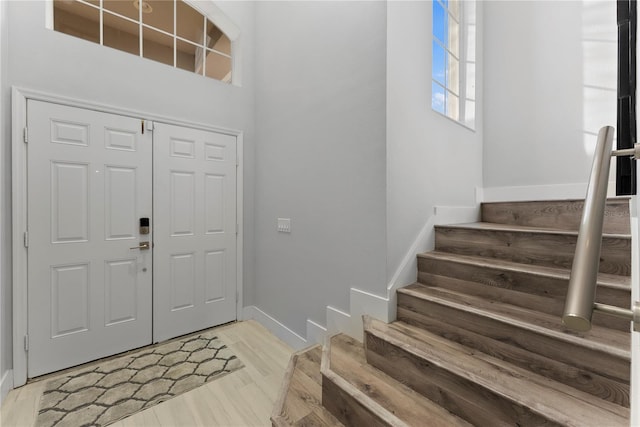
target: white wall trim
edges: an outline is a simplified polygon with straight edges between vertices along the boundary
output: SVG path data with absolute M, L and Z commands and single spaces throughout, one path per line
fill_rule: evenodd
M 417 275 L 417 264 L 416 255 L 425 252 L 434 248 L 435 240 L 434 226 L 444 224 L 457 224 L 461 223 L 474 222 L 479 220 L 480 210 L 479 206 L 434 206 L 434 214 L 429 217 L 416 238 L 406 253 L 396 271 L 390 280 L 387 286 L 388 296 L 398 288 L 409 284 L 415 282 Z
M 244 179 L 244 132 L 239 132 L 236 137 L 236 153 L 237 157 L 236 180 L 236 222 L 238 225 L 238 231 L 236 237 L 236 289 L 237 293 L 236 304 L 236 319 L 242 318 L 242 312 L 244 304 L 244 263 L 243 259 L 244 249 L 243 243 L 244 235 Z
M 351 322 L 351 315 L 336 308 L 331 306 L 327 306 L 326 310 L 327 332 L 327 336 L 331 336 L 348 329 Z
M 434 247 L 434 227 L 436 220 L 435 215 L 431 215 L 426 222 L 409 248 L 395 272 L 388 283 L 387 288 L 388 296 L 400 287 L 415 282 L 417 275 L 417 265 L 416 254 L 424 252 Z
M 243 320 L 255 320 L 261 324 L 277 337 L 283 341 L 295 350 L 299 350 L 308 346 L 307 340 L 299 335 L 295 332 L 276 319 L 255 306 L 246 306 L 243 311 Z
M 415 282 L 417 279 L 417 254 L 426 252 L 433 249 L 435 245 L 435 225 L 467 223 L 478 221 L 480 216 L 480 204 L 474 206 L 434 206 L 434 214 L 429 217 L 406 253 L 396 271 L 390 280 L 387 286 L 387 291 L 388 311 L 386 317 L 388 322 L 392 321 L 396 319 L 397 301 L 395 291 L 399 288 Z M 481 194 L 481 190 L 477 189 L 477 194 Z
M 485 187 L 479 192 L 482 197 L 482 202 L 505 202 L 549 200 L 584 199 L 586 195 L 587 187 L 587 182 L 582 183 L 547 185 L 517 186 L 493 187 Z M 608 182 L 608 197 L 615 197 L 615 181 Z
M 363 340 L 362 315 L 367 314 L 388 323 L 388 313 L 389 299 L 354 288 L 350 288 L 350 314 L 328 305 L 326 312 L 327 323 L 326 327 L 310 319 L 306 320 L 306 338 L 301 336 L 292 330 L 272 316 L 256 306 L 248 306 L 243 309 L 243 320 L 255 320 L 261 324 L 277 337 L 286 343 L 296 351 L 312 345 L 323 344 L 325 337 L 340 333 L 344 333 L 360 341 Z
M 365 313 L 377 319 L 388 323 L 390 321 L 389 316 L 389 298 L 383 297 L 364 291 L 352 288 L 350 290 L 350 311 L 351 319 L 350 326 L 348 330 L 341 331 L 362 342 L 363 342 L 363 326 L 362 317 Z
M 23 243 L 23 234 L 27 227 L 27 199 L 26 176 L 27 172 L 26 151 L 22 137 L 22 133 L 26 125 L 26 112 L 27 96 L 18 89 L 12 88 L 12 95 L 12 225 L 12 273 L 13 279 L 12 294 L 13 362 L 13 386 L 20 386 L 26 384 L 27 374 L 27 354 L 24 348 L 24 338 L 27 334 L 27 253 Z
M 27 227 L 27 196 L 26 179 L 27 173 L 26 148 L 23 139 L 23 131 L 26 127 L 27 107 L 27 100 L 30 99 L 132 117 L 138 117 L 142 119 L 231 135 L 236 137 L 239 163 L 237 185 L 237 220 L 239 225 L 237 251 L 237 282 L 238 298 L 236 310 L 237 318 L 242 314 L 243 287 L 243 247 L 242 243 L 243 229 L 243 182 L 242 178 L 243 166 L 243 133 L 237 130 L 168 117 L 111 105 L 103 104 L 12 86 L 12 188 L 13 286 L 13 386 L 21 386 L 27 382 L 27 354 L 24 348 L 24 337 L 28 334 L 27 279 L 27 253 L 23 243 L 23 234 Z
M 0 406 L 10 390 L 11 391 L 13 388 L 13 371 L 10 369 L 4 373 L 0 379 Z
M 310 319 L 307 319 L 307 327 L 306 340 L 308 345 L 320 344 L 322 345 L 327 335 L 327 328 L 315 322 Z

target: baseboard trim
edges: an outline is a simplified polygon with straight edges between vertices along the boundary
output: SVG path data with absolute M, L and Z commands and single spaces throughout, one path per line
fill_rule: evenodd
M 13 388 L 13 370 L 9 369 L 3 374 L 0 380 L 0 406 L 7 395 Z
M 326 312 L 327 326 L 327 336 L 331 336 L 341 332 L 349 329 L 351 321 L 351 315 L 331 306 L 327 306 Z
M 400 287 L 415 282 L 417 275 L 417 260 L 416 255 L 434 248 L 434 227 L 436 219 L 435 213 L 429 217 L 416 238 L 409 248 L 395 272 L 389 281 L 387 287 L 388 296 Z
M 434 226 L 444 224 L 456 224 L 474 222 L 478 221 L 480 216 L 480 209 L 479 204 L 476 206 L 438 206 L 434 207 L 434 214 L 429 217 L 403 258 L 402 261 L 389 281 L 387 287 L 388 300 L 398 287 L 399 288 L 415 282 L 417 277 L 417 260 L 416 255 L 434 249 L 435 237 Z M 395 308 L 389 308 L 389 317 L 391 320 L 395 319 Z
M 272 333 L 291 347 L 296 351 L 304 348 L 308 346 L 307 340 L 290 329 L 273 317 L 255 306 L 246 306 L 243 310 L 243 320 L 254 320 L 260 323 Z
M 307 319 L 307 327 L 306 340 L 308 345 L 323 344 L 326 336 L 327 336 L 327 328 L 315 322 L 310 319 Z
M 505 202 L 526 201 L 549 200 L 584 199 L 587 191 L 587 182 L 582 183 L 549 185 L 517 186 L 493 187 L 484 187 L 480 193 L 483 202 Z M 615 197 L 615 181 L 609 181 L 607 189 L 608 197 Z

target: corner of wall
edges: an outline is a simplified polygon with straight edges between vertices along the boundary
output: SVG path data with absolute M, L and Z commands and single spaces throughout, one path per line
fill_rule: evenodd
M 387 287 L 389 302 L 392 298 L 396 289 L 414 282 L 417 277 L 417 262 L 416 255 L 433 249 L 435 244 L 434 225 L 474 222 L 479 220 L 480 211 L 479 202 L 474 206 L 434 206 L 434 214 L 429 217 L 406 253 L 402 261 L 394 274 L 390 280 Z M 391 320 L 395 319 L 395 307 L 391 307 L 389 313 L 389 317 Z M 481 193 L 479 189 L 476 197 Z
M 254 320 L 261 324 L 277 337 L 295 350 L 299 350 L 307 347 L 307 340 L 299 335 L 277 320 L 257 307 L 255 306 L 248 306 L 243 309 L 242 320 Z
M 0 378 L 0 407 L 3 402 L 9 391 L 13 390 L 13 372 L 10 368 L 9 370 L 5 371 Z

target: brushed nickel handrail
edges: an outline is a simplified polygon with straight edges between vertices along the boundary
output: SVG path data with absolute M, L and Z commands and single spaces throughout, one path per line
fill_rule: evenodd
M 618 307 L 595 303 L 595 297 L 597 282 L 607 190 L 611 156 L 633 156 L 635 160 L 640 157 L 640 144 L 636 144 L 633 149 L 612 151 L 614 128 L 610 126 L 604 126 L 599 132 L 581 220 L 575 254 L 570 275 L 569 285 L 562 320 L 563 324 L 571 329 L 579 331 L 587 331 L 591 329 L 591 320 L 594 309 L 612 315 L 628 319 L 634 323 L 634 330 L 640 329 L 640 303 L 634 303 L 632 309 L 623 309 Z

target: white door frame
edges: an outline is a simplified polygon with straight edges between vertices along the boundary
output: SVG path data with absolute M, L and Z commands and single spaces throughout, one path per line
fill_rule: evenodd
M 27 354 L 25 347 L 28 330 L 27 281 L 27 252 L 24 242 L 27 225 L 27 153 L 25 141 L 25 131 L 27 124 L 27 99 L 36 100 L 131 117 L 139 117 L 147 121 L 154 121 L 237 136 L 237 193 L 236 220 L 238 224 L 237 246 L 236 250 L 237 288 L 236 318 L 241 319 L 243 304 L 243 165 L 243 131 L 207 125 L 114 106 L 96 103 L 13 86 L 12 91 L 12 255 L 13 359 L 13 387 L 24 385 L 27 379 Z

